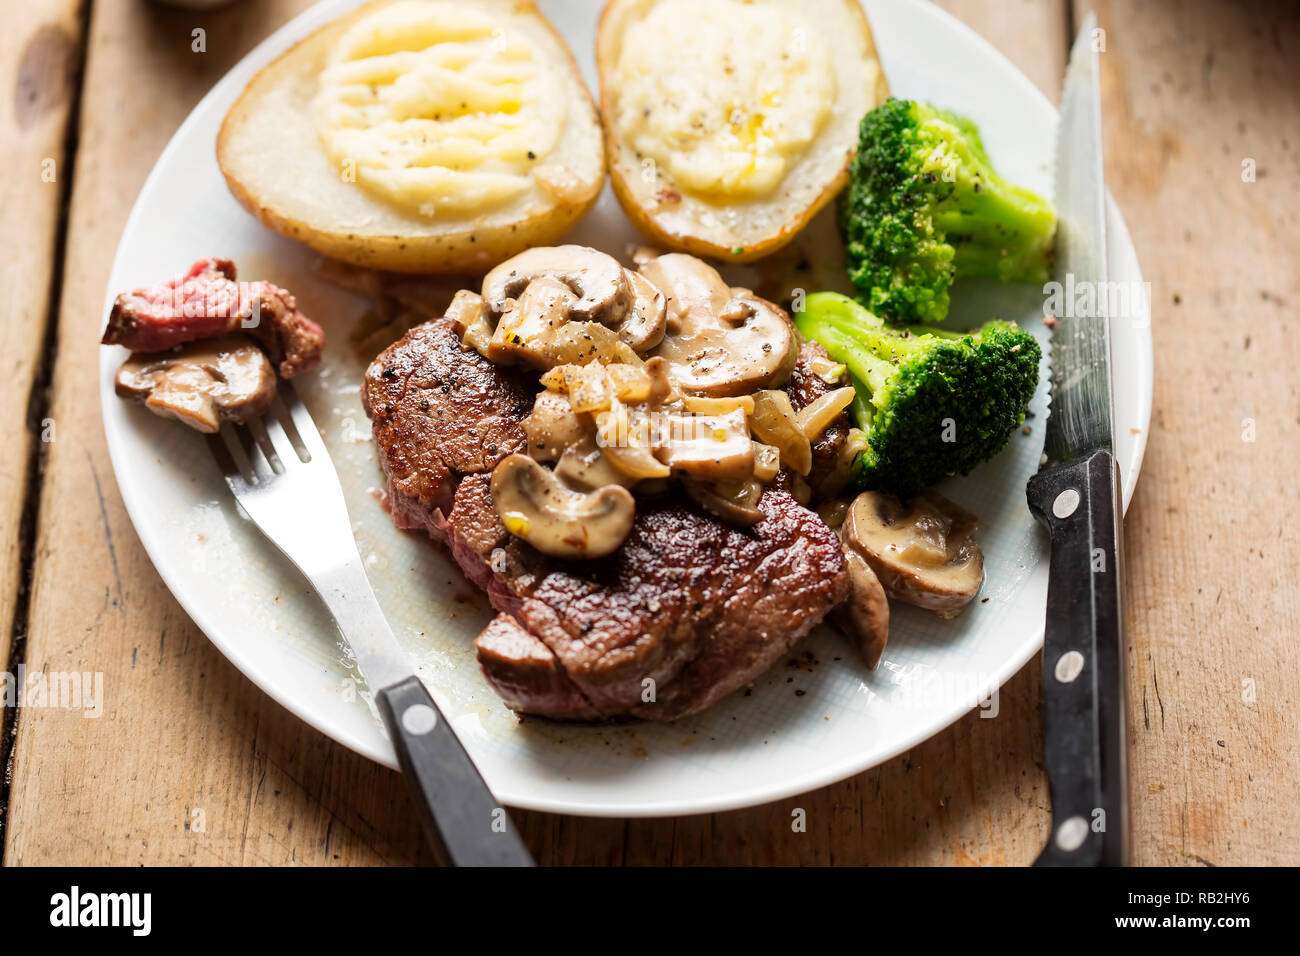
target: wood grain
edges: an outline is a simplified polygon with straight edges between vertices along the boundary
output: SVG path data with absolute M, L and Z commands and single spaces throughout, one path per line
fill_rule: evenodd
M 1295 699 L 1297 594 L 1286 573 L 1300 558 L 1300 533 L 1288 517 L 1300 469 L 1294 323 L 1297 247 L 1297 19 L 1281 7 L 1256 7 L 1249 16 L 1215 4 L 1109 3 L 1098 10 L 1109 41 L 1103 60 L 1109 183 L 1124 209 L 1155 297 L 1156 410 L 1144 474 L 1127 522 L 1135 856 L 1139 863 L 1260 863 L 1300 861 L 1285 839 L 1300 823 Z M 95 394 L 95 341 L 110 259 L 132 199 L 167 138 L 199 97 L 236 59 L 308 0 L 270 0 L 203 14 L 172 13 L 148 3 L 99 3 L 93 9 L 59 326 L 52 409 L 59 428 L 43 483 L 26 657 L 28 669 L 103 671 L 108 705 L 99 720 L 45 708 L 20 712 L 5 850 L 5 863 L 407 864 L 429 862 L 399 778 L 334 745 L 280 709 L 226 663 L 169 596 L 134 536 L 108 466 Z M 613 821 L 524 813 L 516 815 L 539 862 L 558 864 L 1023 864 L 1032 860 L 1047 833 L 1049 807 L 1040 762 L 1037 659 L 1003 687 L 996 720 L 972 715 L 895 761 L 817 792 L 750 810 L 677 819 Z M 946 0 L 942 3 L 995 43 L 1055 101 L 1066 53 L 1067 4 Z M 207 29 L 207 54 L 190 52 L 190 30 Z M 1241 159 L 1257 160 L 1257 181 L 1240 182 Z M 1255 420 L 1255 442 L 1241 441 L 1246 418 Z M 806 833 L 791 828 L 796 809 L 806 813 Z
M 69 117 L 75 93 L 82 41 L 78 0 L 25 5 L 6 13 L 4 30 L 0 32 L 0 180 L 0 209 L 4 210 L 6 227 L 0 234 L 0 434 L 4 435 L 5 451 L 0 457 L 0 560 L 0 671 L 10 663 L 11 640 L 27 623 L 16 619 L 23 566 L 21 550 L 35 515 L 24 516 L 32 470 L 43 439 L 53 435 L 38 408 L 44 398 L 39 387 L 45 364 L 43 350 L 56 257 L 57 226 L 65 188 L 72 172 L 64 163 Z M 0 755 L 7 751 L 8 740 L 0 741 Z
M 1300 527 L 1291 519 L 1300 496 L 1300 403 L 1295 308 L 1300 299 L 1300 121 L 1300 90 L 1295 63 L 1300 53 L 1300 17 L 1293 5 L 1261 4 L 1240 8 L 1208 2 L 1096 4 L 1108 47 L 1101 60 L 1109 185 L 1124 212 L 1152 289 L 1156 398 L 1146 461 L 1126 523 L 1130 685 L 1130 759 L 1136 863 L 1296 864 L 1300 859 L 1293 837 L 1300 819 L 1300 699 L 1300 652 L 1296 642 L 1300 595 L 1290 574 L 1300 563 Z M 1242 181 L 1244 160 L 1255 160 L 1255 182 Z
M 135 536 L 116 490 L 99 420 L 96 352 L 104 290 L 115 246 L 133 198 L 168 138 L 202 94 L 253 45 L 308 2 L 238 4 L 208 15 L 169 11 L 151 3 L 94 4 L 59 325 L 52 414 L 60 427 L 44 480 L 26 660 L 28 671 L 102 671 L 107 702 L 99 719 L 49 707 L 20 711 L 5 863 L 363 864 L 428 860 L 397 776 L 341 750 L 262 695 L 215 651 L 166 591 Z M 192 52 L 192 30 L 206 29 L 206 54 Z
M 967 0 L 937 0 L 936 4 L 962 20 L 1002 53 L 1055 103 L 1059 101 L 1061 83 L 1067 58 L 1069 32 L 1067 0 L 1012 0 L 971 2 Z

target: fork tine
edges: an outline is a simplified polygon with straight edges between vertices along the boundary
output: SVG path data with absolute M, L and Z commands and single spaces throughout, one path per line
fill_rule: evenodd
M 284 425 L 283 418 L 288 417 L 273 405 L 263 417 L 261 424 L 267 439 L 277 455 L 282 464 L 282 468 L 287 469 L 301 461 L 298 451 Z
M 227 478 L 242 478 L 242 472 L 227 446 L 224 433 L 222 431 L 204 436 L 209 448 L 220 469 Z
M 263 419 L 251 418 L 244 423 L 251 435 L 275 474 L 280 474 L 284 472 L 284 466 L 280 459 L 280 455 L 274 446 L 267 432 L 267 427 Z M 269 414 L 264 417 L 269 421 L 274 421 L 273 417 Z
M 305 464 L 311 462 L 312 457 L 297 429 L 284 391 L 293 389 L 288 383 L 283 383 L 283 387 L 278 391 L 266 417 L 268 421 L 273 418 L 292 450 L 292 454 Z M 297 397 L 295 392 L 290 397 Z
M 259 483 L 264 483 L 269 481 L 273 478 L 275 473 L 262 453 L 251 431 L 245 426 L 237 424 L 233 426 L 232 431 L 244 453 L 247 459 L 251 472 Z
M 280 394 L 290 418 L 303 446 L 312 458 L 322 457 L 328 460 L 328 454 L 319 430 L 292 385 L 287 382 L 281 382 Z

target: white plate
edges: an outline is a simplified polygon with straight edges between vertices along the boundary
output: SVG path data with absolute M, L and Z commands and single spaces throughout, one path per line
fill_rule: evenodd
M 701 715 L 669 725 L 578 726 L 516 720 L 482 681 L 470 646 L 490 611 L 450 561 L 424 539 L 395 531 L 374 493 L 381 483 L 357 387 L 362 367 L 347 345 L 348 330 L 365 303 L 312 280 L 313 253 L 262 228 L 231 199 L 214 159 L 214 142 L 222 116 L 254 72 L 301 37 L 354 4 L 328 0 L 295 19 L 254 50 L 203 99 L 172 139 L 143 188 L 124 231 L 109 282 L 105 313 L 115 293 L 177 274 L 199 257 L 216 254 L 234 257 L 244 278 L 267 278 L 293 290 L 307 313 L 319 319 L 332 337 L 327 364 L 300 385 L 343 478 L 360 547 L 390 622 L 496 794 L 507 804 L 556 812 L 606 816 L 678 815 L 755 805 L 829 784 L 887 760 L 948 726 L 1018 670 L 1041 647 L 1046 585 L 1044 539 L 1025 506 L 1024 487 L 1041 450 L 1045 387 L 1039 387 L 1030 436 L 1016 435 L 1006 453 L 945 491 L 980 514 L 987 567 L 986 599 L 952 623 L 909 608 L 897 608 L 887 655 L 876 673 L 866 671 L 839 637 L 822 628 L 797 648 L 798 668 L 779 664 L 746 695 L 738 693 Z M 171 592 L 219 649 L 257 685 L 306 722 L 359 753 L 393 766 L 393 753 L 347 661 L 332 623 L 299 577 L 238 513 L 198 435 L 114 398 L 112 380 L 123 350 L 105 347 L 101 360 L 101 395 L 107 439 L 121 492 L 141 540 Z M 1045 97 L 999 53 L 958 21 L 925 3 L 891 0 L 866 4 L 893 92 L 923 98 L 968 114 L 980 124 L 995 163 L 1010 179 L 1051 195 L 1055 111 Z M 1152 370 L 1146 312 L 1114 327 L 1116 442 L 1128 502 L 1139 470 L 1150 413 Z M 1041 334 L 1041 296 L 1036 289 L 965 289 L 955 298 L 955 312 L 1018 319 Z M 545 0 L 541 5 L 567 39 L 593 89 L 596 4 L 587 0 Z M 637 237 L 608 191 L 574 237 L 619 254 Z M 1111 205 L 1112 278 L 1140 282 L 1139 266 L 1122 218 Z

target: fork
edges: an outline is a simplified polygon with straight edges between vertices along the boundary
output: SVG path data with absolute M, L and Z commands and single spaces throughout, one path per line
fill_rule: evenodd
M 506 811 L 497 803 L 448 722 L 417 675 L 386 621 L 364 569 L 353 534 L 340 481 L 317 427 L 291 384 L 282 381 L 269 411 L 240 425 L 226 424 L 219 433 L 207 436 L 208 445 L 237 502 L 262 533 L 301 571 L 330 612 L 370 688 L 432 846 L 445 861 L 464 866 L 533 866 L 531 859 Z

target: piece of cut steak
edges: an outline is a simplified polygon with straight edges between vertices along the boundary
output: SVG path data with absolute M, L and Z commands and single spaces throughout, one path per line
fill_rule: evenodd
M 184 276 L 116 296 L 102 341 L 105 345 L 121 345 L 135 352 L 161 352 L 191 341 L 214 338 L 233 332 L 245 331 L 261 342 L 281 377 L 288 379 L 317 365 L 325 344 L 325 334 L 319 325 L 298 310 L 293 294 L 267 281 L 236 283 L 236 267 L 230 259 L 208 258 L 195 262 Z
M 447 319 L 418 326 L 379 356 L 367 371 L 362 393 L 388 484 L 388 505 L 399 528 L 421 528 L 448 548 L 469 579 L 486 592 L 498 614 L 476 641 L 479 662 L 489 683 L 513 709 L 567 720 L 618 717 L 670 720 L 698 711 L 752 680 L 783 655 L 848 594 L 848 579 L 837 535 L 782 488 L 768 488 L 759 505 L 767 517 L 749 529 L 736 528 L 704 512 L 682 495 L 638 500 L 634 529 L 618 552 L 601 561 L 567 561 L 543 555 L 505 530 L 490 499 L 490 473 L 499 460 L 527 445 L 520 423 L 529 413 L 539 387 L 533 374 L 496 365 L 462 347 Z

